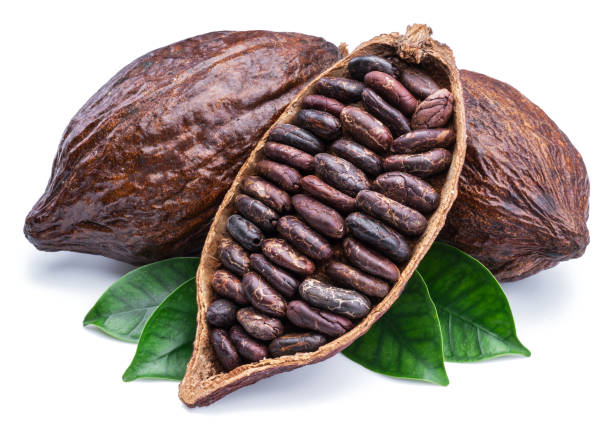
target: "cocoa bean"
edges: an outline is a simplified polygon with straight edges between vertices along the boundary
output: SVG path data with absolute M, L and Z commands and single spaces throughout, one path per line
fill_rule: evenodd
M 324 182 L 314 175 L 309 175 L 302 178 L 300 183 L 304 191 L 328 204 L 343 213 L 348 213 L 355 209 L 355 202 L 354 198 L 350 197 Z
M 267 357 L 268 353 L 266 346 L 258 342 L 246 333 L 243 328 L 238 325 L 235 325 L 230 328 L 229 333 L 230 339 L 238 353 L 243 357 L 252 362 L 257 362 Z
M 348 319 L 338 315 L 316 308 L 312 307 L 305 302 L 300 300 L 296 300 L 289 303 L 287 307 L 287 317 L 291 323 L 299 327 L 316 331 L 334 337 L 340 336 L 353 327 L 353 323 Z
M 335 210 L 307 195 L 299 194 L 292 197 L 292 203 L 295 209 L 300 215 L 311 227 L 325 236 L 335 239 L 341 239 L 345 233 L 344 221 L 341 215 Z
M 316 333 L 301 333 L 303 334 L 290 333 L 277 338 L 271 342 L 268 348 L 269 352 L 272 357 L 276 357 L 288 355 L 292 355 L 297 353 L 314 351 L 327 342 L 324 336 Z
M 211 343 L 216 356 L 225 371 L 229 371 L 239 366 L 241 362 L 239 356 L 226 331 L 219 328 L 215 328 L 210 332 Z
M 392 135 L 388 128 L 381 122 L 370 114 L 355 106 L 347 106 L 342 111 L 340 116 L 343 129 L 353 137 L 357 141 L 363 144 L 367 147 L 379 153 L 385 153 L 388 149 L 393 139 Z
M 389 156 L 384 159 L 383 164 L 385 171 L 402 171 L 424 178 L 440 173 L 448 169 L 452 160 L 452 155 L 448 150 L 441 148 L 436 148 L 424 153 L 415 154 L 395 155 Z
M 218 249 L 218 257 L 225 268 L 232 272 L 241 276 L 249 271 L 249 259 L 247 254 L 241 246 L 228 239 L 223 239 L 219 242 Z
M 334 77 L 322 77 L 315 85 L 315 89 L 319 94 L 336 99 L 341 102 L 346 104 L 360 101 L 361 93 L 365 85 L 361 82 L 346 78 Z
M 372 71 L 364 76 L 364 81 L 367 86 L 371 88 L 393 106 L 399 109 L 404 115 L 409 116 L 413 114 L 417 108 L 418 102 L 416 98 L 397 80 L 394 77 L 382 72 L 376 71 Z
M 402 235 L 383 223 L 360 212 L 354 212 L 347 217 L 345 221 L 348 229 L 353 236 L 388 257 L 396 263 L 402 263 L 408 260 L 411 254 L 411 249 Z
M 425 152 L 435 148 L 446 148 L 453 144 L 455 140 L 455 134 L 452 129 L 445 128 L 441 129 L 421 129 L 412 131 L 397 138 L 391 143 L 391 153 L 402 153 L 411 154 Z
M 356 267 L 367 273 L 381 278 L 394 283 L 399 279 L 399 270 L 395 264 L 386 258 L 370 250 L 360 243 L 351 237 L 346 237 L 343 242 L 343 248 L 346 258 Z
M 432 77 L 422 70 L 412 65 L 407 65 L 400 74 L 399 80 L 412 94 L 421 99 L 423 99 L 440 89 L 439 85 L 434 80 Z
M 254 176 L 247 176 L 242 182 L 241 188 L 243 192 L 261 201 L 268 206 L 281 213 L 287 212 L 291 210 L 290 196 L 284 191 L 260 177 Z
M 238 321 L 246 332 L 251 336 L 257 339 L 267 341 L 271 340 L 279 336 L 283 333 L 284 329 L 282 322 L 278 319 L 264 314 L 251 307 L 239 309 L 236 315 Z
M 234 303 L 226 299 L 218 299 L 210 304 L 207 309 L 205 316 L 208 324 L 218 327 L 230 327 L 235 321 L 235 317 L 237 308 Z
M 368 190 L 363 190 L 356 196 L 356 205 L 358 209 L 380 219 L 405 234 L 411 236 L 418 236 L 424 231 L 427 225 L 427 219 L 419 212 L 392 199 L 387 197 L 380 193 Z
M 325 144 L 314 135 L 308 131 L 295 125 L 287 124 L 277 124 L 270 132 L 268 138 L 268 142 L 275 142 L 288 145 L 313 155 L 325 151 Z
M 350 162 L 369 175 L 377 176 L 382 171 L 382 162 L 379 156 L 370 150 L 355 142 L 349 139 L 341 138 L 333 143 L 330 147 L 330 151 L 336 155 Z
M 264 204 L 262 202 L 244 194 L 238 194 L 234 200 L 234 204 L 238 212 L 244 217 L 266 232 L 271 232 L 275 230 L 276 223 L 279 217 L 275 211 Z
M 337 117 L 339 117 L 341 110 L 346 106 L 337 100 L 332 98 L 319 95 L 307 95 L 302 101 L 302 107 L 307 108 L 320 110 L 331 114 Z
M 296 251 L 284 240 L 276 238 L 263 240 L 262 247 L 262 252 L 270 261 L 289 271 L 302 275 L 307 275 L 312 274 L 315 270 L 315 265 L 311 260 Z
M 352 78 L 359 80 L 363 80 L 366 74 L 373 71 L 379 71 L 391 75 L 397 75 L 398 71 L 395 65 L 380 56 L 368 55 L 370 56 L 361 56 L 351 59 L 348 64 L 348 70 Z
M 254 272 L 249 272 L 242 277 L 243 290 L 245 295 L 253 307 L 271 316 L 277 317 L 281 317 L 285 316 L 287 306 L 285 301 L 279 293 L 275 290 L 260 276 Z
M 312 278 L 308 278 L 301 283 L 298 289 L 301 297 L 312 306 L 318 307 L 333 313 L 342 315 L 352 319 L 359 319 L 364 317 L 371 310 L 371 303 L 369 299 L 356 291 L 337 287 Z
M 453 112 L 454 99 L 452 94 L 446 89 L 440 89 L 423 100 L 418 106 L 412 118 L 411 123 L 412 128 L 416 129 L 433 128 L 440 128 L 447 124 Z
M 300 187 L 299 183 L 301 176 L 297 170 L 291 167 L 269 160 L 260 160 L 256 165 L 256 172 L 261 176 L 273 182 L 285 191 L 292 193 L 299 191 Z
M 299 282 L 290 275 L 271 263 L 261 254 L 252 254 L 250 257 L 251 268 L 261 275 L 267 282 L 286 298 L 290 298 L 293 297 L 298 286 Z
M 287 164 L 301 171 L 308 172 L 312 172 L 314 169 L 314 157 L 311 155 L 291 146 L 273 142 L 266 142 L 263 149 L 266 156 L 273 160 Z
M 364 273 L 346 264 L 339 262 L 333 261 L 328 263 L 325 270 L 326 274 L 333 282 L 356 290 L 368 296 L 379 298 L 386 296 L 390 289 L 388 284 Z
M 341 158 L 325 153 L 320 153 L 315 156 L 315 172 L 317 176 L 339 190 L 353 197 L 361 190 L 369 188 L 370 184 L 365 174 L 359 169 L 349 162 Z
M 301 109 L 294 118 L 297 125 L 311 132 L 321 138 L 328 141 L 332 141 L 340 137 L 342 127 L 339 119 L 329 113 L 314 109 Z
M 240 279 L 228 271 L 220 269 L 214 273 L 211 285 L 214 291 L 219 295 L 230 299 L 238 304 L 245 305 L 249 303 L 244 293 Z
M 294 216 L 284 216 L 278 221 L 277 230 L 280 235 L 299 251 L 309 257 L 316 260 L 321 261 L 329 259 L 334 254 L 331 245 L 321 236 L 299 219 Z
M 227 231 L 232 237 L 236 241 L 247 250 L 252 251 L 258 251 L 264 236 L 261 230 L 254 224 L 237 214 L 233 214 L 228 218 L 226 226 Z
M 440 197 L 436 190 L 429 184 L 418 177 L 402 172 L 395 171 L 382 174 L 374 181 L 373 186 L 374 190 L 381 192 L 386 196 L 403 204 L 424 213 L 428 213 L 434 211 L 439 204 Z
M 380 96 L 370 88 L 365 88 L 362 93 L 362 98 L 363 104 L 367 110 L 389 128 L 393 135 L 396 137 L 411 131 L 409 121 L 400 111 L 389 104 Z

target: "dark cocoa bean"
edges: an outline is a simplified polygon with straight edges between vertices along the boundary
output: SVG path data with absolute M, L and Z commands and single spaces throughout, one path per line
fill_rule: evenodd
M 385 224 L 380 221 L 360 212 L 354 212 L 347 217 L 345 221 L 348 229 L 353 236 L 388 257 L 396 263 L 401 263 L 407 261 L 411 254 L 411 249 L 402 235 Z
M 324 336 L 316 333 L 304 333 L 300 334 L 294 333 L 290 333 L 277 338 L 271 342 L 268 348 L 271 356 L 276 357 L 288 355 L 293 355 L 297 353 L 314 351 L 327 342 Z
M 293 297 L 298 286 L 299 282 L 290 275 L 271 263 L 261 254 L 252 254 L 250 257 L 251 268 L 257 272 L 272 286 L 282 295 L 287 298 Z
M 296 300 L 289 303 L 287 307 L 287 317 L 291 323 L 299 327 L 319 332 L 333 337 L 337 337 L 343 334 L 347 331 L 353 328 L 353 323 L 347 318 L 316 308 L 312 307 L 305 302 L 300 300 Z
M 340 157 L 350 162 L 369 175 L 377 176 L 382 171 L 382 162 L 379 156 L 370 150 L 360 144 L 345 138 L 341 138 L 333 143 L 330 147 L 331 152 Z
M 354 210 L 355 206 L 355 202 L 354 198 L 350 197 L 324 182 L 314 175 L 309 175 L 302 178 L 300 182 L 303 190 L 320 200 L 328 204 L 343 213 L 348 213 Z
M 301 109 L 295 117 L 296 124 L 323 139 L 328 141 L 332 141 L 340 137 L 342 127 L 339 119 L 329 113 L 314 109 Z
M 353 197 L 361 190 L 369 188 L 370 184 L 368 179 L 362 171 L 349 162 L 341 158 L 325 153 L 320 153 L 315 156 L 315 172 L 317 176 L 339 190 Z
M 258 342 L 247 334 L 241 326 L 235 325 L 229 329 L 229 337 L 235 348 L 241 356 L 252 362 L 257 362 L 267 357 L 268 353 L 266 346 Z
M 239 366 L 241 362 L 239 356 L 226 331 L 222 329 L 216 328 L 210 332 L 211 343 L 216 356 L 225 371 L 229 371 Z
M 383 165 L 385 171 L 402 171 L 424 178 L 440 173 L 448 169 L 452 160 L 452 155 L 448 150 L 441 148 L 436 148 L 424 153 L 414 154 L 393 155 L 385 158 Z
M 231 326 L 235 321 L 235 317 L 237 308 L 234 303 L 226 299 L 218 299 L 210 304 L 207 309 L 205 315 L 207 323 L 214 326 L 223 328 Z
M 254 176 L 247 176 L 242 182 L 241 188 L 243 192 L 261 201 L 268 206 L 281 213 L 287 212 L 291 210 L 290 196 L 284 191 L 260 177 Z
M 262 247 L 262 252 L 270 261 L 292 272 L 302 275 L 307 275 L 312 274 L 315 270 L 315 265 L 311 260 L 296 251 L 284 240 L 276 238 L 263 240 Z
M 352 78 L 359 80 L 363 80 L 364 76 L 368 73 L 374 71 L 379 71 L 393 76 L 398 74 L 396 66 L 387 60 L 379 56 L 369 55 L 371 56 L 361 56 L 351 59 L 348 64 L 348 70 Z
M 412 131 L 397 138 L 391 143 L 391 153 L 398 153 L 413 154 L 428 151 L 434 148 L 446 148 L 453 144 L 455 140 L 455 134 L 452 129 L 445 128 L 441 129 L 421 129 Z
M 412 118 L 411 123 L 412 128 L 416 129 L 433 128 L 440 128 L 447 124 L 453 112 L 454 98 L 452 94 L 446 89 L 440 89 L 423 100 L 418 106 Z
M 221 269 L 216 271 L 213 277 L 211 284 L 214 291 L 219 295 L 230 299 L 238 304 L 245 305 L 249 303 L 243 291 L 241 280 L 230 272 Z
M 295 125 L 287 124 L 278 124 L 269 132 L 268 141 L 275 142 L 291 146 L 308 153 L 313 154 L 319 153 L 325 151 L 325 144 L 314 135 L 308 131 Z
M 409 65 L 404 68 L 400 74 L 399 80 L 412 94 L 421 99 L 423 99 L 440 89 L 439 85 L 426 73 L 415 66 Z
M 253 307 L 271 316 L 277 317 L 281 317 L 285 316 L 287 306 L 285 301 L 281 295 L 275 290 L 258 274 L 254 272 L 249 272 L 242 277 L 243 292 Z
M 222 239 L 219 244 L 217 253 L 221 262 L 225 268 L 232 272 L 241 276 L 249 271 L 249 259 L 245 250 L 238 244 L 228 239 Z
M 277 226 L 278 233 L 294 247 L 299 251 L 309 257 L 316 260 L 321 261 L 329 259 L 334 254 L 331 246 L 326 239 L 321 236 L 313 230 L 306 224 L 295 216 L 288 215 L 279 219 Z
M 434 211 L 439 204 L 440 196 L 432 186 L 418 177 L 402 172 L 394 171 L 383 174 L 376 178 L 373 184 L 373 188 L 388 197 L 424 213 L 428 213 Z
M 416 98 L 397 80 L 394 77 L 382 72 L 377 71 L 373 71 L 365 75 L 364 80 L 365 84 L 370 87 L 392 105 L 400 110 L 404 115 L 409 116 L 417 109 L 418 102 Z
M 318 307 L 333 313 L 342 315 L 352 319 L 359 319 L 367 315 L 371 308 L 371 303 L 369 299 L 356 291 L 337 287 L 312 278 L 308 278 L 301 283 L 299 287 L 299 292 L 301 297 L 312 306 Z
M 241 216 L 237 214 L 233 214 L 228 219 L 226 225 L 227 232 L 231 235 L 234 240 L 238 242 L 241 246 L 250 251 L 255 251 L 259 250 L 262 241 L 264 237 L 263 233 L 257 226 Z
M 356 205 L 358 209 L 380 219 L 405 234 L 411 236 L 418 236 L 424 231 L 427 225 L 427 219 L 419 212 L 392 199 L 387 197 L 380 193 L 368 190 L 363 190 L 356 196 Z
M 276 223 L 279 217 L 275 211 L 264 204 L 262 202 L 244 194 L 238 194 L 234 200 L 234 204 L 238 212 L 244 217 L 266 232 L 271 232 L 275 230 Z
M 341 215 L 335 210 L 307 195 L 299 194 L 292 197 L 292 203 L 295 209 L 306 222 L 313 228 L 325 236 L 335 239 L 341 239 L 345 233 L 344 221 Z
M 269 160 L 259 160 L 256 165 L 256 172 L 261 176 L 273 182 L 285 191 L 292 193 L 299 191 L 300 187 L 299 183 L 301 176 L 297 170 L 291 167 Z
M 390 289 L 388 284 L 376 278 L 363 273 L 355 268 L 341 262 L 333 261 L 327 264 L 325 271 L 330 280 L 343 286 L 349 287 L 358 291 L 368 296 L 379 298 L 386 296 Z
M 257 339 L 267 341 L 271 340 L 281 335 L 284 331 L 284 327 L 282 323 L 279 319 L 268 316 L 251 307 L 239 309 L 236 315 L 238 321 L 248 334 Z
M 360 243 L 351 237 L 346 237 L 343 242 L 343 247 L 346 258 L 355 266 L 365 272 L 394 283 L 399 279 L 399 270 L 395 264 L 386 258 L 370 250 Z
M 335 116 L 339 117 L 341 110 L 346 106 L 337 100 L 332 98 L 319 95 L 307 95 L 302 101 L 302 107 L 307 108 L 320 110 L 331 114 Z
M 370 114 L 355 106 L 347 106 L 342 111 L 340 116 L 344 130 L 352 136 L 357 141 L 363 144 L 367 147 L 379 153 L 385 153 L 388 149 L 393 139 L 392 135 L 388 128 L 381 122 Z
M 362 93 L 362 98 L 363 104 L 367 110 L 389 128 L 395 138 L 396 137 L 411 131 L 409 121 L 400 111 L 389 104 L 380 96 L 370 88 L 366 88 Z
M 356 102 L 360 100 L 361 93 L 365 85 L 361 82 L 346 78 L 334 77 L 323 77 L 315 84 L 315 89 L 319 94 L 336 99 L 345 104 Z
M 267 157 L 273 160 L 287 164 L 296 168 L 301 171 L 308 172 L 312 172 L 314 169 L 314 157 L 311 155 L 291 146 L 273 142 L 267 142 L 264 146 L 264 152 Z

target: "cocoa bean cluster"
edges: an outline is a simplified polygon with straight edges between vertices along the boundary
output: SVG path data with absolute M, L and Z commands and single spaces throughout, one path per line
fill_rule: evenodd
M 389 291 L 400 275 L 400 270 L 410 259 L 414 245 L 427 226 L 428 216 L 438 208 L 440 194 L 426 179 L 447 170 L 452 158 L 453 132 L 449 125 L 453 111 L 453 96 L 421 68 L 407 64 L 394 57 L 363 56 L 354 58 L 348 63 L 346 76 L 325 76 L 314 84 L 315 93 L 305 96 L 291 123 L 278 124 L 270 130 L 263 152 L 266 157 L 254 165 L 254 174 L 243 179 L 234 203 L 235 212 L 226 222 L 227 237 L 220 242 L 217 253 L 221 266 L 213 276 L 212 287 L 218 297 L 207 309 L 206 316 L 213 348 L 221 366 L 228 371 L 241 364 L 267 358 L 317 350 L 320 346 L 352 329 Z

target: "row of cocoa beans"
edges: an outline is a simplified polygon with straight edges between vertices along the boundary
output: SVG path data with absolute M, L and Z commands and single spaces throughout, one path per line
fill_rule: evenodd
M 279 124 L 271 130 L 263 150 L 266 158 L 256 164 L 255 173 L 242 181 L 241 192 L 234 200 L 235 213 L 227 220 L 226 231 L 232 237 L 221 240 L 218 249 L 218 258 L 223 267 L 215 272 L 211 286 L 219 298 L 210 304 L 206 313 L 213 348 L 222 368 L 230 370 L 245 362 L 315 350 L 331 338 L 339 337 L 354 326 L 354 322 L 366 316 L 374 304 L 384 297 L 400 276 L 399 267 L 409 261 L 413 244 L 427 227 L 427 217 L 438 207 L 440 195 L 425 179 L 445 171 L 450 165 L 452 154 L 448 149 L 454 142 L 454 132 L 447 126 L 453 113 L 453 96 L 420 68 L 403 64 L 394 58 L 363 56 L 352 59 L 347 65 L 350 78 L 331 76 L 321 77 L 315 86 L 317 94 L 305 96 L 291 124 Z

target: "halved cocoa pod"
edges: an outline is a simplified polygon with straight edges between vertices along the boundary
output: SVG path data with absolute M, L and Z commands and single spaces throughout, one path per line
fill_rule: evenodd
M 449 89 L 455 97 L 454 112 L 450 125 L 456 133 L 456 142 L 453 148 L 453 161 L 445 179 L 436 186 L 440 196 L 439 206 L 429 215 L 427 228 L 413 246 L 413 253 L 400 272 L 395 265 L 391 264 L 394 284 L 387 295 L 378 301 L 365 316 L 355 323 L 355 327 L 334 340 L 328 340 L 318 333 L 310 336 L 286 334 L 273 340 L 269 347 L 271 357 L 260 361 L 241 365 L 226 374 L 216 360 L 208 335 L 210 330 L 205 320 L 205 311 L 214 298 L 210 285 L 210 279 L 220 264 L 216 254 L 217 245 L 222 238 L 227 237 L 225 223 L 234 210 L 233 201 L 239 193 L 242 180 L 254 176 L 256 163 L 265 158 L 263 148 L 268 135 L 265 134 L 240 172 L 225 198 L 214 220 L 204 247 L 197 277 L 198 327 L 194 344 L 194 352 L 180 387 L 180 397 L 188 406 L 207 405 L 243 386 L 272 375 L 326 359 L 340 351 L 366 332 L 376 320 L 380 318 L 400 295 L 406 283 L 435 239 L 456 195 L 456 186 L 464 157 L 466 142 L 463 100 L 458 72 L 455 67 L 450 49 L 432 40 L 429 28 L 420 24 L 409 28 L 405 36 L 396 33 L 380 36 L 358 47 L 355 52 L 336 64 L 319 77 L 349 77 L 347 66 L 352 57 L 374 55 L 388 59 L 396 57 L 394 63 L 400 72 L 404 64 L 418 64 L 430 74 L 441 87 Z M 279 119 L 278 124 L 294 122 L 295 117 L 301 109 L 304 96 L 315 94 L 315 82 L 311 84 L 298 95 Z M 354 258 L 362 259 L 354 249 L 349 249 Z M 375 262 L 387 260 L 379 255 Z M 351 247 L 359 246 L 359 242 L 353 241 Z M 265 241 L 262 250 L 266 254 Z M 241 310 L 237 313 L 240 322 Z

